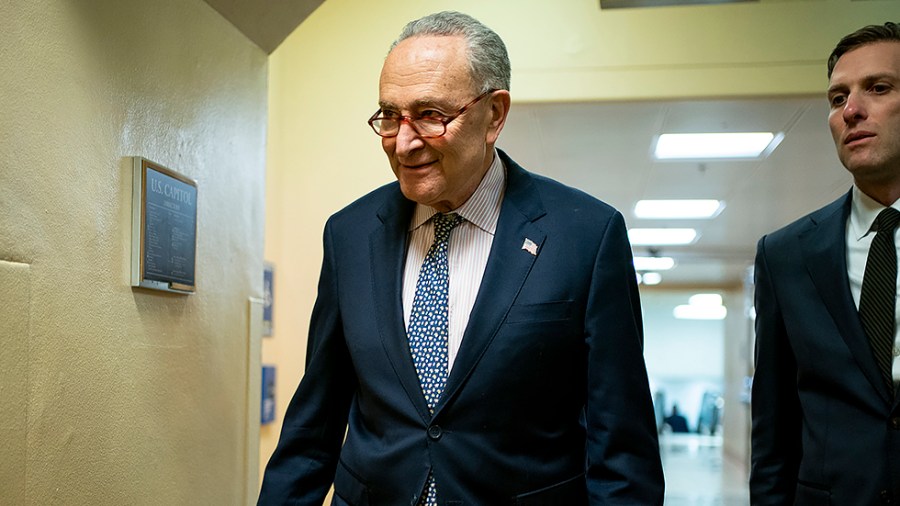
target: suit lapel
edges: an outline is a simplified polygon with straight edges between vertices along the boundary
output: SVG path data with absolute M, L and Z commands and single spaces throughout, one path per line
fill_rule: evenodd
M 399 185 L 394 186 L 395 191 L 386 201 L 383 207 L 376 213 L 382 225 L 371 232 L 369 237 L 370 257 L 373 286 L 372 296 L 375 306 L 375 315 L 381 340 L 387 356 L 403 388 L 423 420 L 428 420 L 431 416 L 425 399 L 422 393 L 415 367 L 411 357 L 403 316 L 402 301 L 402 280 L 408 240 L 408 229 L 415 205 L 400 193 Z
M 501 151 L 500 155 L 507 169 L 507 184 L 495 235 L 482 281 L 456 358 L 440 401 L 436 407 L 435 415 L 456 394 L 465 382 L 495 336 L 517 296 L 542 248 L 546 235 L 534 222 L 545 214 L 540 198 L 533 186 L 531 176 Z M 523 249 L 526 239 L 537 245 L 536 254 Z
M 874 359 L 851 293 L 847 276 L 846 247 L 846 224 L 850 211 L 851 193 L 810 217 L 810 226 L 798 235 L 805 259 L 807 269 L 819 293 L 822 300 L 832 317 L 842 337 L 864 374 L 887 403 L 892 401 Z

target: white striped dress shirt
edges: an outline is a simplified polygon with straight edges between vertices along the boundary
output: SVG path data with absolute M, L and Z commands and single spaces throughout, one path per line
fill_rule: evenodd
M 483 276 L 495 233 L 506 182 L 505 169 L 495 149 L 492 164 L 472 196 L 460 207 L 452 211 L 462 216 L 465 220 L 452 231 L 449 243 L 449 312 L 448 371 L 451 370 L 460 346 Z M 434 208 L 417 203 L 410 225 L 410 235 L 403 280 L 403 299 L 404 321 L 408 328 L 419 271 L 426 255 L 434 240 L 434 226 L 431 218 L 437 213 Z

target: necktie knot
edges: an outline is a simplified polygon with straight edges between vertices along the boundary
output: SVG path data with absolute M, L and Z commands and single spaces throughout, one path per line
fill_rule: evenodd
M 459 214 L 455 213 L 445 214 L 439 213 L 434 216 L 435 242 L 446 242 L 449 238 L 451 231 L 462 222 L 463 218 Z
M 897 227 L 900 222 L 900 211 L 889 206 L 881 211 L 876 218 L 875 223 L 877 232 L 893 232 Z

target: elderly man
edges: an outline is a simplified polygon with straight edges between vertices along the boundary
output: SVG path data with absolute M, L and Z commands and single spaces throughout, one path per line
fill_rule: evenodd
M 310 331 L 307 371 L 287 411 L 280 441 L 266 471 L 259 504 L 320 504 L 333 483 L 335 505 L 498 505 L 662 504 L 663 481 L 642 347 L 641 317 L 635 276 L 622 215 L 584 193 L 525 171 L 495 145 L 510 110 L 510 66 L 504 44 L 495 33 L 469 16 L 445 11 L 409 23 L 386 57 L 380 79 L 379 109 L 368 122 L 380 139 L 397 180 L 367 195 L 330 218 L 325 229 L 323 266 Z

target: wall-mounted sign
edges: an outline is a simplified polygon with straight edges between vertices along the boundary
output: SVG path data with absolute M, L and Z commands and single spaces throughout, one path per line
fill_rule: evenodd
M 195 274 L 197 233 L 197 183 L 174 171 L 140 157 L 134 157 L 133 170 L 132 262 L 131 285 L 141 287 L 180 293 L 193 293 L 196 288 Z
M 271 337 L 273 333 L 273 308 L 274 286 L 274 266 L 270 263 L 266 261 L 264 268 L 264 297 L 263 320 L 263 337 Z
M 261 408 L 261 424 L 264 425 L 273 422 L 275 418 L 275 411 L 276 407 L 275 402 L 275 366 L 269 365 L 262 365 L 262 385 Z

